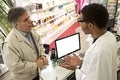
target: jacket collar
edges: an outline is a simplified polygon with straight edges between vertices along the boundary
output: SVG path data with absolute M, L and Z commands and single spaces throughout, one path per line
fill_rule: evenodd
M 22 36 L 22 32 L 21 34 L 16 28 L 13 28 L 14 34 L 18 41 L 29 41 L 24 37 L 24 33 Z M 37 41 L 41 38 L 36 36 L 39 34 L 36 34 L 34 30 L 31 30 L 31 32 L 33 36 L 34 39 L 35 37 Z
M 13 31 L 15 32 L 13 32 L 17 40 L 21 42 L 22 41 L 27 41 L 27 39 L 23 36 L 25 35 L 21 35 L 23 34 L 15 28 L 13 28 Z

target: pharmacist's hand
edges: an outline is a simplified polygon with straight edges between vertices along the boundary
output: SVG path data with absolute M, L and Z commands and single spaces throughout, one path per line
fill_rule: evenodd
M 47 65 L 48 65 L 48 59 L 45 57 L 39 57 L 36 62 L 37 66 L 37 67 L 41 68 L 39 67 L 43 67 Z
M 63 67 L 71 70 L 75 70 L 76 68 L 76 66 L 78 66 L 82 64 L 82 60 L 80 60 L 78 56 L 74 54 L 72 55 L 74 56 L 65 56 L 64 60 L 66 61 L 63 63 L 58 64 Z
M 82 65 L 83 60 L 80 60 L 79 56 L 78 56 L 75 54 L 74 53 L 72 57 L 71 55 L 71 60 L 73 61 L 74 65 L 78 66 Z

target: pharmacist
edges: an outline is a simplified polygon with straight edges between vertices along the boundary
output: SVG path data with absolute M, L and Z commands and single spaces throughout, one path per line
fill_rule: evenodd
M 81 20 L 79 20 L 80 24 L 82 29 L 85 34 L 91 34 L 93 39 L 93 41 L 91 45 L 86 52 L 83 61 L 78 58 L 79 57 L 75 55 L 71 56 L 66 56 L 65 58 L 65 62 L 60 64 L 60 66 L 65 67 L 65 68 L 75 70 L 76 78 L 76 80 L 117 80 L 117 57 L 116 59 L 117 53 L 117 48 L 116 39 L 114 35 L 110 32 L 106 30 L 106 27 L 109 17 L 107 10 L 103 5 L 99 4 L 92 4 L 85 6 L 81 11 L 80 18 L 81 16 Z M 79 70 L 78 67 L 80 64 L 81 66 L 81 68 Z

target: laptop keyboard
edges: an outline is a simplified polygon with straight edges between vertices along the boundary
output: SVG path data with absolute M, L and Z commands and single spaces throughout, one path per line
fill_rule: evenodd
M 69 75 L 64 79 L 62 80 L 76 80 L 75 76 L 75 72 L 74 72 Z
M 62 79 L 63 80 L 66 76 L 70 75 L 73 71 L 69 70 L 59 66 L 57 66 L 56 69 L 56 77 L 60 78 L 62 78 L 57 80 L 61 80 Z

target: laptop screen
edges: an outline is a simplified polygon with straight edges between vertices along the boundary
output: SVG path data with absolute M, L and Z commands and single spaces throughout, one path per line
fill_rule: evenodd
M 81 49 L 80 42 L 80 34 L 78 33 L 74 33 L 76 34 L 73 34 L 69 36 L 67 36 L 63 38 L 55 40 L 56 51 L 57 59 L 59 59 L 63 57 L 72 53 Z

